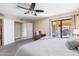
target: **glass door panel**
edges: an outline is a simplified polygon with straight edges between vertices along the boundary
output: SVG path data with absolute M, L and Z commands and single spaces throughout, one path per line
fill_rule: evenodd
M 66 19 L 68 20 L 63 20 L 62 23 L 62 38 L 67 38 L 71 37 L 72 33 L 72 20 L 70 19 Z
M 52 36 L 58 38 L 60 37 L 60 21 L 56 21 L 52 22 Z

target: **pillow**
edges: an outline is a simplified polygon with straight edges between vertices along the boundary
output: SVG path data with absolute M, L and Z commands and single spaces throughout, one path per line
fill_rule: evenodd
M 70 40 L 72 41 L 67 41 L 66 43 L 66 47 L 70 50 L 71 50 L 75 49 L 79 47 L 79 41 L 75 40 Z

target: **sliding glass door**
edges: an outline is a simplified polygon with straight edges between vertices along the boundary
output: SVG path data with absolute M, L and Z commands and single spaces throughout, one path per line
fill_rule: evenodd
M 60 27 L 61 29 L 60 24 L 62 22 L 58 21 L 54 21 L 53 23 L 52 21 L 52 36 L 55 37 L 59 38 L 61 34 L 60 31 Z
M 72 20 L 70 19 L 66 20 L 63 20 L 62 23 L 62 38 L 67 38 L 71 37 L 72 33 Z
M 64 19 L 66 20 L 61 20 L 53 21 L 52 24 L 52 36 L 56 38 L 69 38 L 72 34 L 72 19 Z

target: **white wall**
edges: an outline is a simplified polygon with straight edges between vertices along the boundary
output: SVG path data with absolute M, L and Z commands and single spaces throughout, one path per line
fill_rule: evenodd
M 4 41 L 4 45 L 6 45 L 14 42 L 14 20 L 8 19 L 3 19 L 3 34 L 4 36 L 3 37 Z
M 49 29 L 49 19 L 44 19 L 42 20 L 38 20 L 34 22 L 34 32 L 37 31 L 41 31 L 46 33 L 46 35 L 50 35 L 49 32 L 50 32 Z

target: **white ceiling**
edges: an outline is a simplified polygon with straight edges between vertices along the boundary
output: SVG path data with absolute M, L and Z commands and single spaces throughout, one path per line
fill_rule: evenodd
M 37 13 L 38 16 L 34 16 L 30 14 L 25 14 L 27 15 L 23 14 L 27 11 L 23 9 L 17 7 L 17 5 L 20 5 L 24 7 L 29 8 L 30 4 L 31 3 L 0 3 L 0 12 L 2 12 L 6 14 L 7 15 L 17 17 L 22 19 L 33 20 L 39 19 L 43 19 L 50 16 L 59 15 L 59 14 L 69 12 L 74 10 L 79 9 L 79 4 L 77 3 L 37 3 L 35 9 L 40 9 L 46 11 L 43 13 Z

